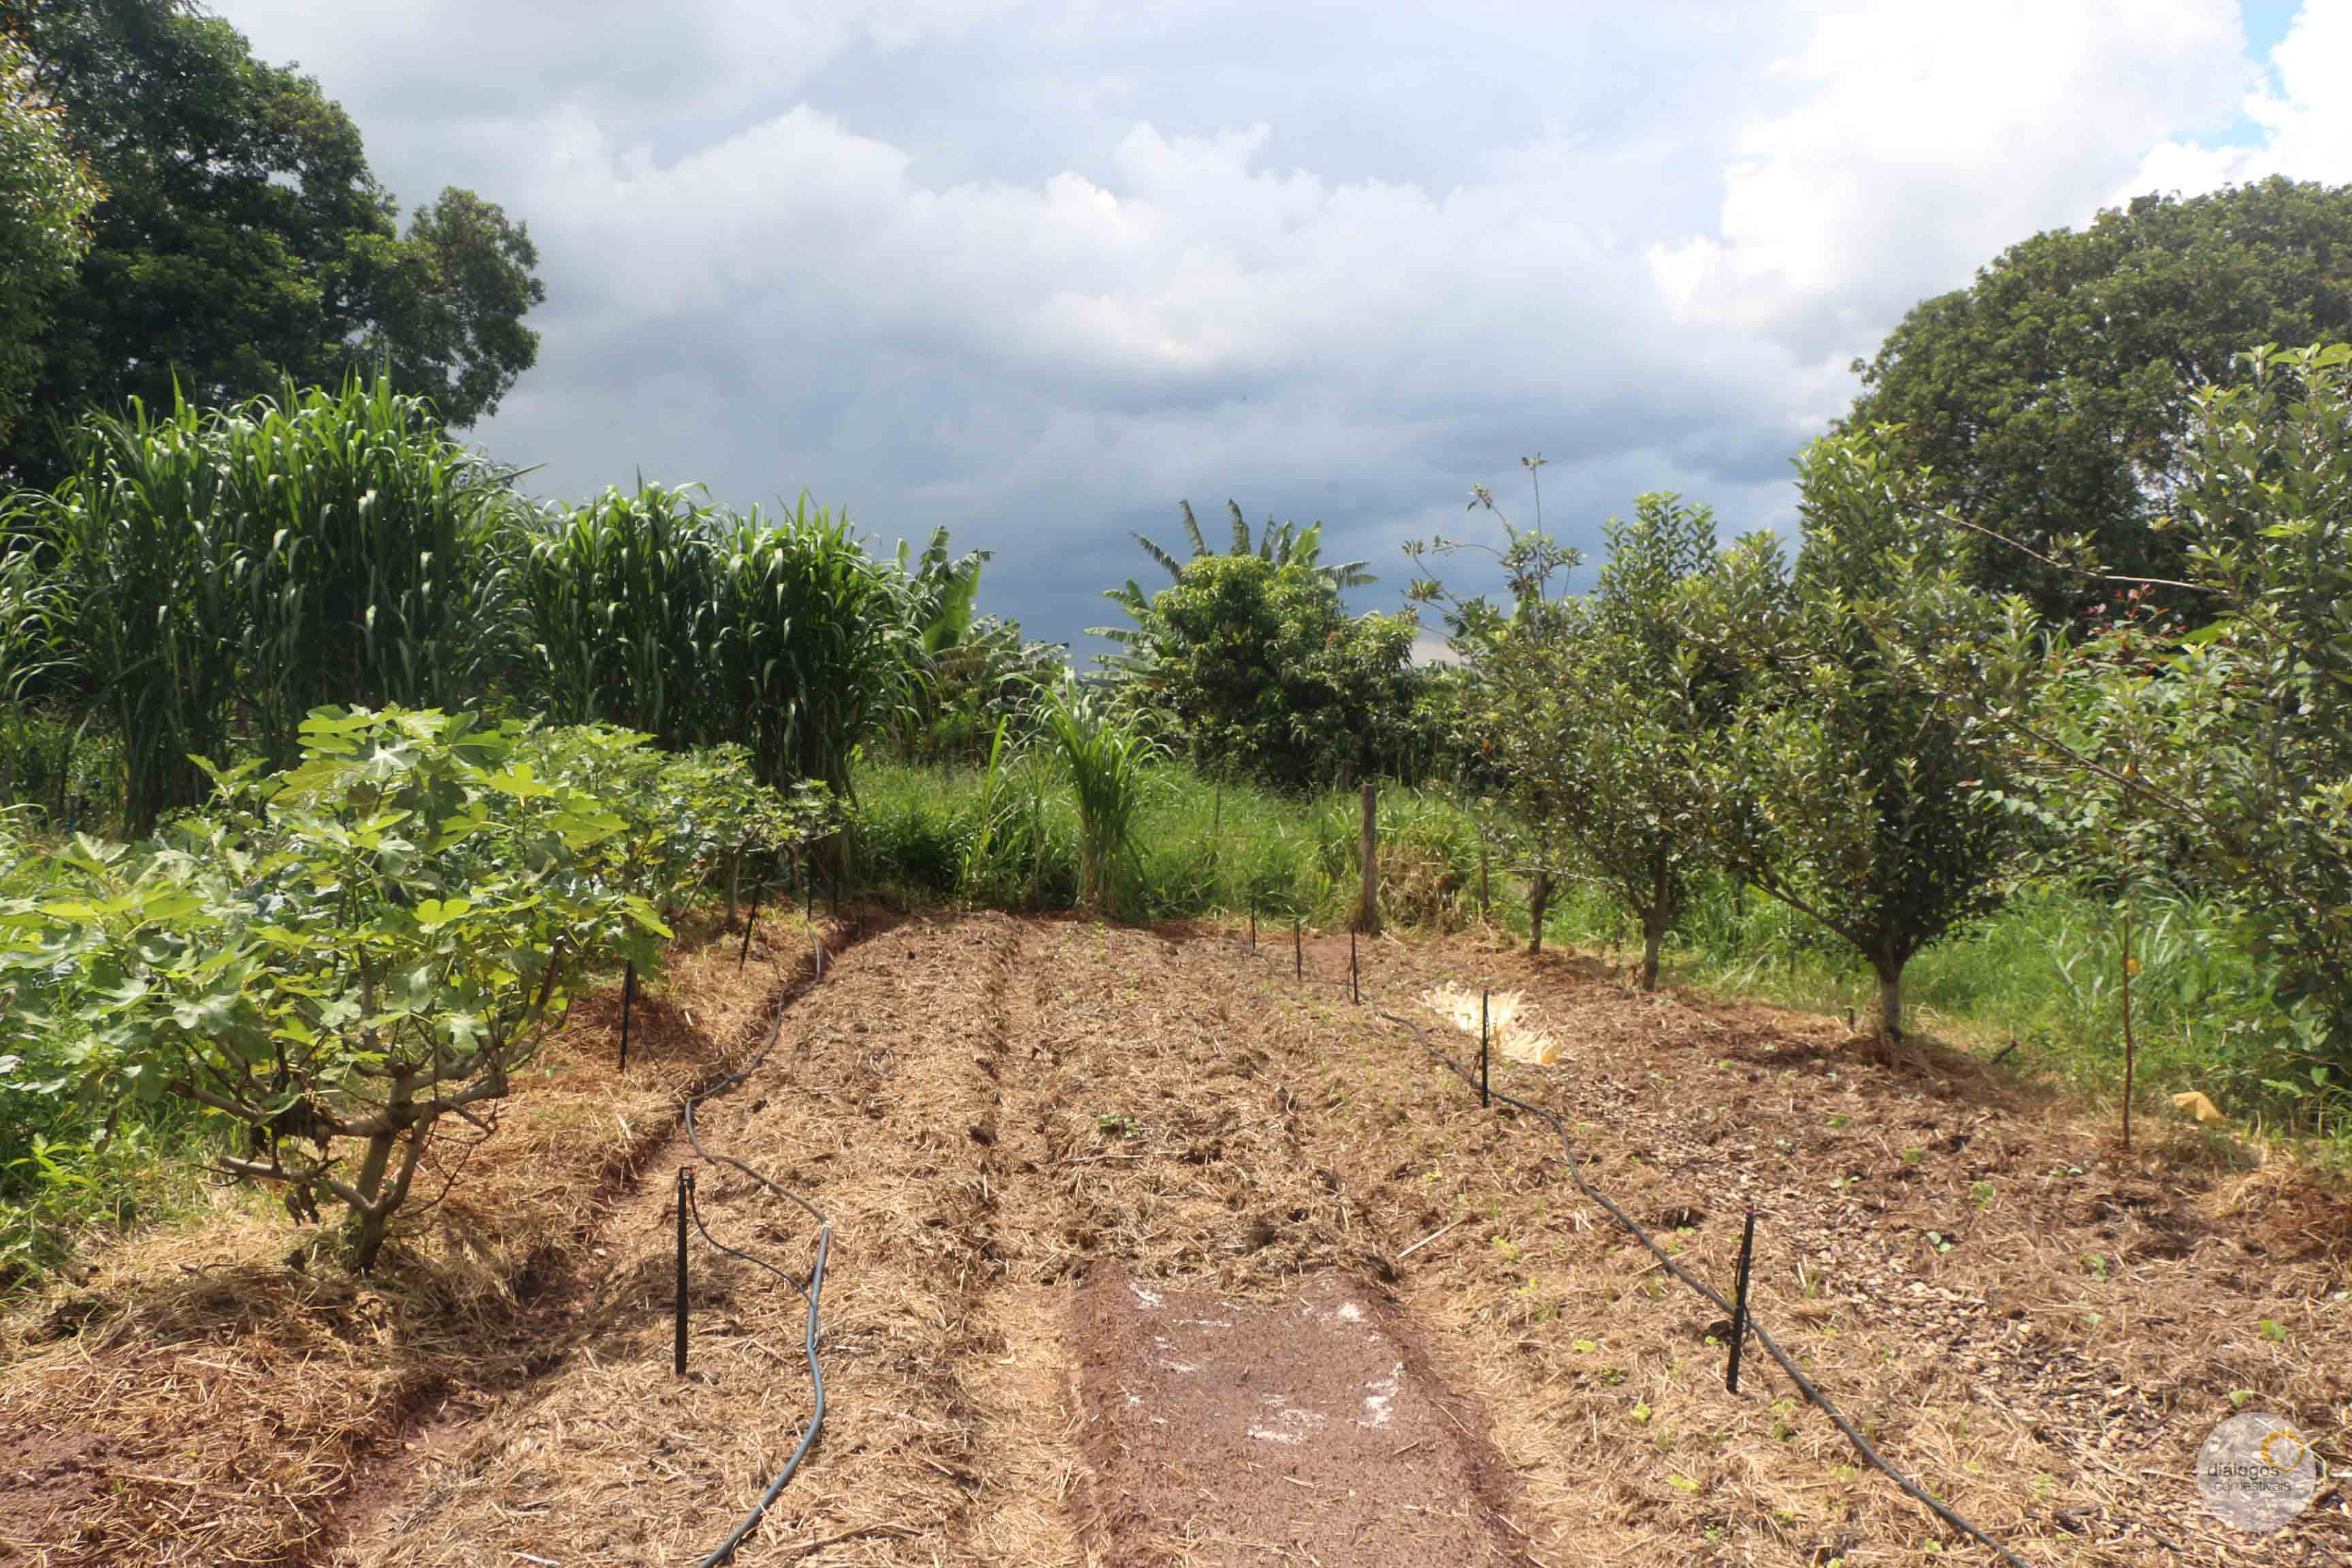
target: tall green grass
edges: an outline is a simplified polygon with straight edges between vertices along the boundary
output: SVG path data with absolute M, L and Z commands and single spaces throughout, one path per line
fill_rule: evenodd
M 1042 698 L 1039 749 L 1066 785 L 1075 812 L 1080 904 L 1098 913 L 1115 913 L 1134 900 L 1121 897 L 1134 882 L 1138 863 L 1136 837 L 1150 765 L 1160 752 L 1136 727 L 1110 714 L 1102 701 L 1070 679 Z
M 1256 910 L 1268 918 L 1338 923 L 1353 909 L 1360 837 L 1359 802 L 1353 792 L 1307 800 L 1206 778 L 1162 760 L 1134 773 L 1130 854 L 1119 909 L 1131 919 L 1163 919 Z M 912 896 L 1024 910 L 1077 907 L 1083 900 L 1081 812 L 1067 774 L 1047 750 L 1023 756 L 1001 742 L 987 768 L 955 772 L 871 762 L 856 773 L 861 854 L 868 879 Z M 1391 787 L 1381 795 L 1383 909 L 1401 923 L 1455 929 L 1476 919 L 1477 846 L 1475 827 L 1459 807 L 1437 794 Z
M 667 487 L 646 486 L 634 492 L 615 491 L 541 521 L 522 551 L 518 609 L 529 650 L 524 689 L 543 698 L 558 722 L 613 721 L 650 733 L 667 748 L 735 742 L 748 746 L 761 781 L 775 787 L 808 778 L 845 790 L 851 751 L 901 710 L 927 662 L 904 574 L 864 550 L 845 517 L 802 500 L 780 518 L 732 513 Z

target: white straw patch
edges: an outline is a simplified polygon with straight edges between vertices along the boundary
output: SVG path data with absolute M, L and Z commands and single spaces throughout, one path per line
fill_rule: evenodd
M 1486 1026 L 1495 1048 L 1509 1059 L 1534 1065 L 1548 1065 L 1562 1055 L 1559 1044 L 1536 1026 L 1533 1008 L 1521 992 L 1492 992 L 1486 999 Z M 1480 1034 L 1482 998 L 1479 990 L 1447 984 L 1421 994 L 1422 1003 L 1474 1040 Z

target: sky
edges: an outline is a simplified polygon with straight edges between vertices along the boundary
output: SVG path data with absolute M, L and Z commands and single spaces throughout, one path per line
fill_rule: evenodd
M 1123 580 L 1164 581 L 1129 533 L 1181 542 L 1180 497 L 1219 538 L 1228 497 L 1251 517 L 1324 522 L 1327 560 L 1365 559 L 1380 579 L 1358 607 L 1400 608 L 1408 538 L 1496 536 L 1465 504 L 1478 483 L 1517 523 L 1537 519 L 1525 457 L 1539 454 L 1543 524 L 1587 551 L 1643 491 L 1672 489 L 1716 508 L 1725 535 L 1794 524 L 1790 458 L 1853 398 L 1852 371 L 1916 300 L 1958 287 L 2005 246 L 2152 189 L 2190 194 L 2270 174 L 2352 183 L 2352 0 L 1656 0 L 1651 5 L 1013 3 L 1010 0 L 406 1 L 397 5 L 212 0 L 268 60 L 298 62 L 355 117 L 380 179 L 410 207 L 450 184 L 473 188 L 526 222 L 542 257 L 540 362 L 471 437 L 547 496 L 577 499 L 638 479 L 698 482 L 738 508 L 810 494 L 887 548 L 945 525 L 959 547 L 992 550 L 981 607 L 1090 655 L 1084 629 L 1118 617 L 1098 594 Z M 1448 579 L 1486 586 L 1465 555 Z

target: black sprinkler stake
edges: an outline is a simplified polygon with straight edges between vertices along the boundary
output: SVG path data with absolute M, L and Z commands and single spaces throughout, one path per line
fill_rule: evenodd
M 1737 1394 L 1742 1351 L 1748 1330 L 1749 1281 L 1756 1219 L 1755 1212 L 1751 1206 L 1746 1212 L 1738 1268 L 1729 1352 L 1726 1383 L 1727 1392 Z
M 688 1213 L 694 1194 L 695 1175 L 693 1167 L 682 1165 L 677 1172 L 677 1247 L 676 1260 L 674 1375 L 683 1377 L 687 1371 L 688 1338 Z

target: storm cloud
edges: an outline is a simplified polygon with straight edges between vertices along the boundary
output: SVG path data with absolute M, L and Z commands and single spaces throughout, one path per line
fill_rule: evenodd
M 1674 488 L 1715 505 L 1730 532 L 1791 522 L 1788 459 L 1851 399 L 1851 372 L 1915 299 L 1957 286 L 2004 245 L 2147 188 L 2200 189 L 2264 173 L 2352 180 L 2352 111 L 2326 82 L 2352 52 L 2352 0 L 2243 13 L 2229 0 L 2070 0 L 1508 7 L 686 3 L 314 5 L 304 0 L 218 0 L 266 58 L 299 61 L 359 121 L 380 177 L 412 205 L 449 184 L 471 185 L 530 223 L 549 288 L 540 362 L 476 437 L 556 497 L 648 478 L 700 481 L 737 506 L 810 491 L 886 543 L 947 525 L 960 545 L 995 551 L 983 605 L 1059 640 L 1112 614 L 1097 592 L 1147 565 L 1127 532 L 1173 533 L 1176 500 L 1325 524 L 1337 555 L 1368 558 L 1384 581 L 1360 601 L 1392 605 L 1407 536 L 1464 530 L 1467 488 L 1486 482 L 1517 520 L 1534 512 L 1519 457 L 1541 450 L 1544 521 L 1582 545 L 1642 490 Z

